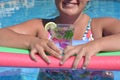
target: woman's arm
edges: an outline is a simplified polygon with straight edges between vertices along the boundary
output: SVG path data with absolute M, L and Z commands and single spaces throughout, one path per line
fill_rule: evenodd
M 17 33 L 7 28 L 2 28 L 4 29 L 0 29 L 0 46 L 6 46 L 10 47 L 23 48 L 28 49 L 31 41 L 36 37 L 32 36 L 29 36 L 31 35 Z
M 36 60 L 35 55 L 37 52 L 46 62 L 50 63 L 50 62 L 46 54 L 44 53 L 46 52 L 50 52 L 48 53 L 58 58 L 61 58 L 60 54 L 57 53 L 60 53 L 60 50 L 56 47 L 54 43 L 48 40 L 47 36 L 47 32 L 45 31 L 41 20 L 38 20 L 34 19 L 36 20 L 31 20 L 17 25 L 6 28 L 4 28 L 0 29 L 0 46 L 5 46 L 18 48 L 22 48 L 29 49 L 31 50 L 30 55 L 30 57 L 34 60 Z
M 77 68 L 78 65 L 83 56 L 85 56 L 84 65 L 83 63 L 83 68 L 86 68 L 87 67 L 92 56 L 97 54 L 98 52 L 103 51 L 115 51 L 120 50 L 120 25 L 119 23 L 120 21 L 115 19 L 107 18 L 103 18 L 105 19 L 99 18 L 101 19 L 93 19 L 96 20 L 100 20 L 96 22 L 93 27 L 94 27 L 93 29 L 93 33 L 95 38 L 96 39 L 85 44 L 74 46 L 67 47 L 64 52 L 66 54 L 63 56 L 63 60 L 62 58 L 61 64 L 63 64 L 69 57 L 74 55 L 75 54 L 77 55 L 75 59 L 73 64 L 73 68 Z M 112 33 L 110 34 L 108 36 L 108 33 Z M 104 32 L 104 36 L 103 34 Z M 108 22 L 105 22 L 106 21 Z M 99 24 L 100 23 L 102 24 Z
M 34 36 L 41 38 L 43 38 L 43 37 L 47 39 L 48 38 L 47 33 L 48 32 L 44 30 L 44 28 L 43 21 L 40 19 L 34 19 L 27 21 L 20 24 L 19 24 L 12 26 L 6 28 L 8 28 L 14 32 L 22 34 L 26 34 Z
M 92 21 L 91 26 L 94 39 L 96 39 L 106 36 L 115 34 L 120 32 L 120 20 L 119 20 L 115 18 L 108 17 L 105 17 L 101 18 L 96 18 L 92 19 Z

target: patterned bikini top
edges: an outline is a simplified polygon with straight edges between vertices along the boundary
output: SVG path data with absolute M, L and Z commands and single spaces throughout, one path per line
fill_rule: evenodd
M 90 19 L 86 28 L 86 30 L 82 38 L 82 40 L 87 41 L 89 41 L 94 40 L 92 35 L 91 28 L 91 23 L 92 19 Z

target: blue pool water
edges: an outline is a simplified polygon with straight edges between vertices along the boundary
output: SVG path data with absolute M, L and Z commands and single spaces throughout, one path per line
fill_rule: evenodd
M 28 1 L 27 5 L 25 5 L 21 2 L 25 0 L 13 0 L 12 1 L 19 1 L 19 3 L 17 2 L 17 5 L 13 5 L 15 4 L 11 5 L 13 6 L 7 5 L 4 4 L 4 7 L 2 7 L 0 6 L 0 27 L 6 27 L 8 26 L 17 24 L 33 18 L 48 18 L 57 17 L 55 16 L 59 15 L 58 11 L 57 11 L 55 6 L 54 4 L 54 0 L 26 0 L 27 1 Z M 88 5 L 85 11 L 85 13 L 86 13 L 92 17 L 92 18 L 95 17 L 105 17 L 103 16 L 114 17 L 120 19 L 120 0 L 91 0 L 90 5 Z M 9 4 L 10 1 L 11 3 L 11 0 L 4 0 L 0 0 L 0 5 L 3 3 Z
M 24 5 L 22 1 L 26 1 L 24 0 L 0 0 L 0 28 L 1 28 L 13 25 L 18 24 L 27 20 L 29 20 L 35 18 L 52 18 L 58 16 L 59 14 L 54 4 L 54 0 L 25 0 L 29 2 L 25 4 Z M 92 0 L 87 7 L 85 11 L 85 13 L 86 13 L 92 17 L 92 18 L 97 17 L 102 17 L 106 16 L 111 17 L 109 16 L 114 17 L 120 19 L 120 0 Z M 0 67 L 0 80 L 36 80 L 39 70 L 38 68 L 24 68 L 6 67 Z M 114 75 L 114 80 L 119 80 L 120 78 L 120 72 L 118 71 L 113 71 Z M 7 5 L 10 4 L 12 5 Z M 16 1 L 18 2 L 15 2 Z M 17 4 L 14 4 L 15 3 Z M 2 5 L 4 6 L 1 6 Z
M 10 6 L 6 7 L 5 3 L 4 6 L 4 8 L 1 8 L 0 6 L 0 25 L 1 27 L 5 27 L 17 24 L 25 21 L 28 20 L 35 18 L 51 18 L 57 16 L 58 12 L 57 12 L 55 7 L 54 2 L 53 0 L 27 0 L 28 2 L 24 7 L 24 5 L 22 1 L 25 1 L 23 0 L 12 0 L 13 1 L 17 1 L 16 3 L 17 5 Z M 10 4 L 7 2 L 11 2 L 11 0 L 1 0 L 0 1 L 4 1 L 4 4 L 6 1 L 6 4 Z M 0 4 L 3 4 L 3 2 L 0 2 Z
M 120 19 L 120 8 L 119 10 L 120 6 L 120 0 L 91 0 L 90 5 L 88 5 L 88 8 L 86 12 L 88 14 L 93 18 L 96 17 L 112 17 Z

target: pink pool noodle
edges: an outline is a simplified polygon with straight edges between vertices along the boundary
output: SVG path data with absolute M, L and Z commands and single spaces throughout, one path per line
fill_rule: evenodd
M 19 54 L 11 53 L 13 54 L 5 52 L 0 52 L 0 66 L 6 66 L 10 67 L 8 66 L 21 67 L 30 67 L 35 68 L 33 67 L 38 68 L 36 67 L 43 68 L 71 68 L 74 58 L 75 57 L 72 57 L 66 61 L 64 65 L 63 66 L 59 65 L 59 60 L 51 56 L 49 56 L 50 61 L 51 59 L 51 64 L 47 64 L 43 59 L 38 56 L 36 56 L 38 60 L 37 62 L 34 61 L 30 59 L 29 55 L 25 54 Z M 120 70 L 120 56 L 93 56 L 89 64 L 88 69 L 101 70 Z M 82 68 L 81 67 L 83 63 L 83 59 L 82 59 L 78 67 L 78 68 Z

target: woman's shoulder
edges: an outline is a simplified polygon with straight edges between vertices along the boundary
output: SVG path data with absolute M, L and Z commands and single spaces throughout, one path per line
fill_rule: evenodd
M 98 18 L 93 18 L 92 21 L 91 25 L 94 26 L 100 25 L 103 26 L 107 26 L 113 23 L 120 22 L 118 19 L 110 17 L 102 17 Z
M 108 23 L 112 22 L 116 21 L 114 22 L 119 21 L 118 19 L 110 17 L 100 17 L 98 18 L 94 18 L 92 19 L 94 23 L 95 22 L 100 22 L 104 23 L 103 22 L 105 23 L 110 22 Z

